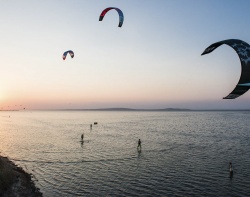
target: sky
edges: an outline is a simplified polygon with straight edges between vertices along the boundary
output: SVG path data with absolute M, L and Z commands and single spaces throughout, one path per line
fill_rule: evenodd
M 240 60 L 232 48 L 222 45 L 210 54 L 200 56 L 204 49 L 214 42 L 229 39 L 238 39 L 250 43 L 249 9 L 250 5 L 250 0 L 139 0 L 52 0 L 37 1 L 33 0 L 1 0 L 0 13 L 0 69 L 0 109 L 71 109 L 82 109 L 119 107 L 156 109 L 172 107 L 177 108 L 202 109 L 250 109 L 250 91 L 236 99 L 228 100 L 222 99 L 234 89 L 239 79 L 241 72 Z M 100 23 L 99 18 L 100 12 L 107 7 L 118 7 L 124 12 L 124 22 L 122 28 L 118 27 L 119 18 L 115 10 L 109 11 Z M 64 62 L 61 54 L 68 50 L 74 50 L 75 56 L 72 60 L 69 56 Z

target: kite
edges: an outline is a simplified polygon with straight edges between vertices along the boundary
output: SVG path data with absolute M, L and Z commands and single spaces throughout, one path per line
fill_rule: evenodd
M 105 15 L 109 10 L 114 9 L 118 12 L 119 16 L 119 23 L 118 27 L 122 27 L 124 19 L 124 16 L 122 11 L 118 8 L 113 7 L 109 7 L 105 9 L 104 9 L 101 14 L 99 18 L 99 21 L 102 21 Z
M 68 53 L 69 53 L 72 59 L 74 56 L 74 52 L 70 50 L 65 52 L 64 52 L 62 57 L 63 59 L 64 60 L 65 60 Z
M 227 39 L 229 40 L 225 40 L 218 42 L 215 43 L 206 48 L 204 52 L 200 55 L 204 55 L 210 53 L 220 46 L 224 44 L 225 44 L 233 48 L 236 52 L 237 53 L 241 63 L 241 75 L 239 80 L 236 86 L 232 92 L 227 96 L 222 99 L 234 99 L 242 95 L 250 89 L 250 45 L 247 43 L 241 40 L 235 39 Z

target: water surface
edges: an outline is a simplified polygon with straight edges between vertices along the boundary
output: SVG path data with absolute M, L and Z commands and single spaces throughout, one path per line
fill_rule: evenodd
M 250 112 L 239 111 L 215 112 L 113 112 L 69 111 L 26 111 L 8 112 L 0 112 L 0 154 L 7 156 L 27 171 L 33 174 L 37 185 L 46 196 L 248 196 L 250 192 Z M 233 161 L 234 175 L 230 178 L 228 169 L 229 161 Z M 142 151 L 138 152 L 136 147 L 139 137 L 142 141 Z M 90 130 L 90 124 L 96 121 L 99 123 Z M 80 136 L 84 132 L 84 142 L 80 143 Z

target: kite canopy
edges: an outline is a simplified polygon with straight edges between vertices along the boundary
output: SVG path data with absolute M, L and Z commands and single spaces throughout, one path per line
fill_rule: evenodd
M 119 23 L 118 27 L 121 27 L 123 25 L 124 17 L 123 12 L 118 8 L 113 7 L 109 7 L 105 9 L 104 9 L 101 14 L 99 18 L 99 21 L 102 21 L 105 15 L 109 10 L 114 9 L 118 12 L 119 16 Z
M 220 46 L 224 44 L 225 44 L 231 47 L 235 50 L 238 55 L 241 62 L 241 66 L 242 70 L 241 71 L 241 75 L 238 83 L 233 91 L 227 96 L 222 99 L 234 99 L 242 95 L 250 89 L 250 45 L 247 43 L 241 40 L 235 39 L 227 39 L 229 40 L 225 40 L 218 42 L 215 43 L 206 48 L 204 52 L 200 55 L 204 55 L 210 53 Z
M 62 57 L 63 59 L 64 60 L 65 60 L 68 53 L 69 53 L 72 59 L 74 56 L 74 52 L 71 50 L 67 50 L 69 51 L 64 52 Z

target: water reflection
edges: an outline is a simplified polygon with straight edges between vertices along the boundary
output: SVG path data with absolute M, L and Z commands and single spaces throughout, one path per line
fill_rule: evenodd
M 229 174 L 230 179 L 234 178 L 233 177 L 233 171 L 230 171 Z

